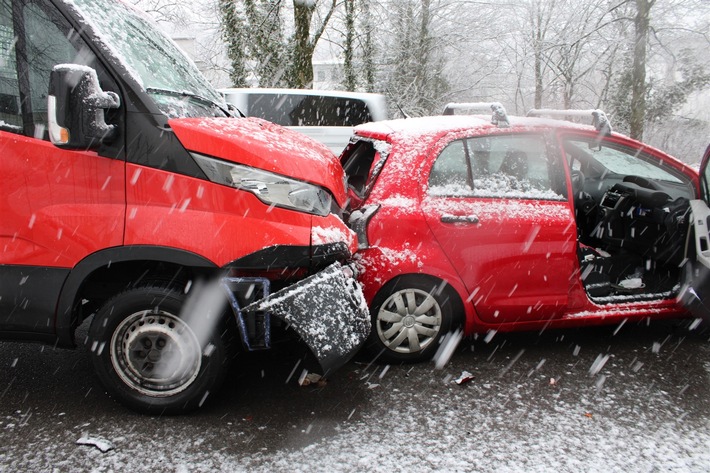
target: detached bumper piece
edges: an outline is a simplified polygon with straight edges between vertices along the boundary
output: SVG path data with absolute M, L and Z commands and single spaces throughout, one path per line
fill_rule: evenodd
M 290 325 L 310 348 L 325 374 L 331 373 L 341 367 L 355 354 L 370 333 L 370 316 L 364 297 L 350 267 L 335 263 L 318 273 L 243 307 L 240 313 L 270 314 L 280 318 Z

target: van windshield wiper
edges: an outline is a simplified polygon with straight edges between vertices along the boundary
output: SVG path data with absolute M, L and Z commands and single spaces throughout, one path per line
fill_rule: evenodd
M 227 109 L 217 102 L 211 99 L 189 91 L 179 91 L 168 89 L 149 87 L 145 91 L 152 93 L 177 97 L 193 99 L 197 101 L 211 106 L 220 110 L 228 116 L 233 116 Z

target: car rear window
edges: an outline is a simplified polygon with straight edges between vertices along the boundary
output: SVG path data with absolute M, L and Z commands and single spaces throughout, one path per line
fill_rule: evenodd
M 365 101 L 349 98 L 312 95 L 275 94 L 250 94 L 248 100 L 248 115 L 265 119 L 283 126 L 342 126 L 351 127 L 373 120 Z

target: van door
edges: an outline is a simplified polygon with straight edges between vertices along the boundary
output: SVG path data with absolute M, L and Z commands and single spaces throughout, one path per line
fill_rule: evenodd
M 710 321 L 710 210 L 708 206 L 710 202 L 710 170 L 707 165 L 710 158 L 710 146 L 708 146 L 702 162 L 699 175 L 701 191 L 701 200 L 691 200 L 692 225 L 694 240 L 690 242 L 689 256 L 695 254 L 695 259 L 690 261 L 686 265 L 685 279 L 680 297 L 681 302 L 696 316 L 704 318 L 706 321 Z
M 76 151 L 60 149 L 50 143 L 47 130 L 48 91 L 50 72 L 56 64 L 83 64 L 96 69 L 104 89 L 118 90 L 86 44 L 57 9 L 48 0 L 0 0 L 0 249 L 0 332 L 54 333 L 54 313 L 59 292 L 69 271 L 83 258 L 101 248 L 121 245 L 123 241 L 125 206 L 124 163 L 120 136 L 115 142 L 96 151 Z

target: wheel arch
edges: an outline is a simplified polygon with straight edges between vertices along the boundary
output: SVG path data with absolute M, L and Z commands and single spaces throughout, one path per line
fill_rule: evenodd
M 70 272 L 63 286 L 57 303 L 56 320 L 57 346 L 75 347 L 74 336 L 75 329 L 97 308 L 117 291 L 147 278 L 161 278 L 176 285 L 200 275 L 208 275 L 219 268 L 216 264 L 197 254 L 174 248 L 143 245 L 137 246 L 109 248 L 92 254 L 80 261 Z
M 411 261 L 406 259 L 392 260 L 378 247 L 371 247 L 360 252 L 360 264 L 364 269 L 359 279 L 364 287 L 364 292 L 367 303 L 371 306 L 376 295 L 388 284 L 397 278 L 409 275 L 418 276 L 446 282 L 459 301 L 458 311 L 463 315 L 462 321 L 465 335 L 473 332 L 477 315 L 474 305 L 470 298 L 469 292 L 461 281 L 459 276 L 451 266 L 446 257 L 436 258 L 428 258 L 421 268 L 418 261 Z

